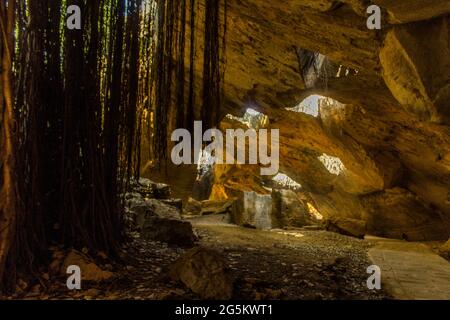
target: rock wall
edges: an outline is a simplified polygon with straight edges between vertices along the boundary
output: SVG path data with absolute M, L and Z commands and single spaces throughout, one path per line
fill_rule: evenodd
M 281 171 L 302 184 L 312 197 L 318 210 L 328 218 L 347 218 L 367 222 L 367 232 L 392 237 L 414 239 L 443 239 L 449 237 L 450 204 L 450 0 L 340 0 L 276 0 L 272 1 L 250 0 L 228 0 L 226 41 L 225 98 L 223 113 L 241 116 L 248 107 L 261 111 L 269 117 L 271 128 L 280 128 L 281 158 Z M 318 117 L 286 110 L 295 106 L 313 93 L 333 98 L 336 102 L 321 105 Z M 232 168 L 227 168 L 230 179 L 223 175 L 220 184 L 212 193 L 226 195 L 229 186 L 239 190 L 239 185 L 258 184 L 258 178 L 253 176 L 247 180 Z M 305 78 L 302 61 L 305 52 L 320 53 L 322 62 L 313 86 Z M 383 14 L 382 30 L 369 30 L 366 26 L 366 9 L 371 2 L 380 6 Z M 318 159 L 323 154 L 339 158 L 346 170 L 337 175 L 330 173 Z M 201 96 L 202 63 L 200 58 L 196 66 L 198 96 Z M 200 32 L 203 21 L 201 15 L 198 22 Z M 201 56 L 202 49 L 199 45 L 197 56 Z

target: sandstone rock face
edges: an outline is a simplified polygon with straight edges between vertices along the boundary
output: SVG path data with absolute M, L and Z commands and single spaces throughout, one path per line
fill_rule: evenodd
M 214 176 L 212 188 L 209 198 L 211 200 L 226 200 L 231 198 L 235 198 L 240 196 L 242 192 L 248 192 L 253 191 L 259 194 L 270 194 L 270 192 L 263 187 L 263 180 L 260 174 L 260 167 L 257 165 L 251 165 L 247 164 L 243 165 L 236 164 L 232 165 L 226 164 L 219 164 L 214 166 Z M 241 129 L 245 131 L 250 128 L 246 125 L 236 120 L 225 117 L 220 124 L 220 130 L 225 133 L 227 129 Z M 249 148 L 248 143 L 248 139 L 246 139 L 246 157 L 248 157 L 248 152 Z
M 382 31 L 368 30 L 366 26 L 368 0 L 306 0 L 292 1 L 228 0 L 228 16 L 223 115 L 242 116 L 248 107 L 263 112 L 269 119 L 269 128 L 280 129 L 280 171 L 299 182 L 312 199 L 311 203 L 327 219 L 343 218 L 346 224 L 353 221 L 352 233 L 362 234 L 362 220 L 367 226 L 367 232 L 395 238 L 448 240 L 448 222 L 450 218 L 450 58 L 450 0 L 375 0 L 371 2 L 383 8 Z M 209 176 L 199 189 L 202 199 L 224 200 L 239 196 L 240 192 L 255 192 L 262 195 L 271 194 L 263 186 L 258 167 L 221 165 L 214 168 L 214 176 Z M 294 107 L 313 93 L 335 99 L 319 105 L 318 117 L 285 109 Z M 345 169 L 338 174 L 331 173 L 318 158 L 324 155 L 339 158 Z M 201 97 L 203 60 L 199 59 L 195 66 L 197 96 Z M 317 70 L 301 63 L 306 54 L 319 56 Z M 198 43 L 204 38 L 201 28 L 204 18 L 199 14 Z M 267 227 L 270 215 L 265 211 L 262 225 Z M 227 120 L 223 128 L 241 126 Z M 251 225 L 255 225 L 254 214 L 249 214 Z M 196 111 L 198 115 L 201 103 L 196 101 Z M 200 56 L 203 48 L 199 45 L 198 52 Z
M 148 179 L 141 178 L 137 181 L 131 181 L 130 188 L 136 193 L 140 194 L 144 197 L 156 199 L 169 199 L 171 195 L 171 190 L 169 186 L 165 184 L 160 183 L 156 183 Z
M 444 121 L 448 124 L 450 113 L 449 105 L 450 93 L 450 62 L 448 58 L 450 54 L 450 17 L 444 17 L 427 22 L 395 27 L 387 34 L 384 45 L 380 53 L 380 61 L 383 67 L 383 76 L 387 85 L 398 102 L 407 110 L 417 115 L 420 119 L 427 120 Z
M 260 170 L 259 166 L 251 165 L 216 165 L 214 169 L 214 181 L 209 199 L 214 200 L 225 201 L 229 199 L 241 197 L 243 192 L 253 192 L 264 195 L 269 195 L 270 191 L 264 188 L 262 178 L 259 174 Z
M 450 1 L 411 0 L 407 1 L 375 0 L 389 16 L 383 15 L 383 32 L 368 31 L 365 26 L 367 5 L 362 1 L 345 1 L 336 7 L 332 1 L 301 1 L 293 3 L 248 1 L 244 4 L 232 3 L 233 22 L 241 34 L 239 40 L 246 36 L 254 40 L 239 45 L 231 40 L 227 55 L 234 63 L 227 79 L 227 86 L 237 114 L 247 105 L 246 100 L 236 101 L 236 97 L 251 98 L 252 105 L 269 116 L 271 128 L 280 128 L 280 163 L 282 171 L 300 183 L 314 200 L 314 204 L 326 219 L 342 218 L 360 221 L 359 235 L 364 221 L 369 232 L 380 232 L 387 236 L 415 239 L 446 239 L 450 214 L 449 192 L 450 188 L 450 130 L 448 125 L 449 103 L 449 25 Z M 315 88 L 307 88 L 304 77 L 292 73 L 288 68 L 299 69 L 291 50 L 293 45 L 326 56 L 326 62 L 321 67 L 326 79 L 319 73 Z M 401 186 L 414 200 L 411 205 L 399 200 L 398 206 L 410 210 L 415 217 L 405 217 L 406 212 L 397 208 L 379 210 L 379 203 L 367 200 L 374 194 L 390 194 L 390 190 Z M 313 93 L 337 99 L 340 103 L 321 104 L 318 117 L 284 110 L 297 104 L 304 98 Z M 330 174 L 317 159 L 322 154 L 338 157 L 346 169 L 339 175 Z M 359 73 L 336 76 L 341 66 L 355 68 Z M 270 11 L 270 16 L 257 15 L 258 9 Z M 251 23 L 243 20 L 238 11 L 253 19 Z
M 418 197 L 404 189 L 398 188 L 394 188 L 378 194 L 370 195 L 363 197 L 362 201 L 367 210 L 367 232 L 373 235 L 390 238 L 403 239 L 411 241 L 436 240 L 445 239 L 449 237 L 450 233 L 450 226 L 443 216 L 424 204 Z
M 385 0 L 374 0 L 373 3 L 385 8 L 389 14 L 389 21 L 392 23 L 404 23 L 425 20 L 450 13 L 450 1 L 446 0 L 411 0 L 407 1 Z
M 218 252 L 212 249 L 200 247 L 196 247 L 185 254 L 171 267 L 170 275 L 174 280 L 183 282 L 186 286 L 201 297 L 201 299 L 214 300 L 227 300 L 231 299 L 233 292 L 233 280 L 226 267 L 226 263 L 222 255 Z

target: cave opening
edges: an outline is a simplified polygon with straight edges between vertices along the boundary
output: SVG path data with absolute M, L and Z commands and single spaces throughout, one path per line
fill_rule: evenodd
M 312 116 L 317 117 L 319 116 L 320 102 L 323 99 L 327 99 L 326 97 L 318 95 L 311 95 L 303 100 L 301 103 L 296 106 L 291 108 L 287 108 L 287 110 L 297 112 L 301 112 Z

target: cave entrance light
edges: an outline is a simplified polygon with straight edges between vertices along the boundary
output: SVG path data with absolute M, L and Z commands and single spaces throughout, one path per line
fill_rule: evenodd
M 321 108 L 329 109 L 330 108 L 341 108 L 345 106 L 345 105 L 336 100 L 332 98 L 320 95 L 311 95 L 304 99 L 301 103 L 294 107 L 290 108 L 286 108 L 286 110 L 310 115 L 314 117 L 319 117 Z
M 320 116 L 319 115 L 319 104 L 321 99 L 327 99 L 326 97 L 319 95 L 311 95 L 302 101 L 301 103 L 294 107 L 290 108 L 286 108 L 287 110 L 295 112 L 303 113 L 316 117 Z
M 197 178 L 199 181 L 200 179 L 208 174 L 212 174 L 212 173 L 214 169 L 215 159 L 213 155 L 212 155 L 208 152 L 202 149 L 199 154 L 199 161 L 197 167 Z

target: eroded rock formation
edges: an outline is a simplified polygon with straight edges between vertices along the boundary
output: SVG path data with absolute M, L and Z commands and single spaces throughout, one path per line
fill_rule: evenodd
M 366 226 L 366 232 L 390 237 L 414 240 L 447 239 L 449 235 L 450 205 L 450 0 L 377 0 L 371 2 L 382 7 L 383 17 L 382 30 L 369 30 L 366 25 L 367 15 L 366 10 L 371 1 L 359 0 L 311 0 L 291 1 L 229 0 L 227 10 L 226 59 L 224 91 L 226 96 L 223 113 L 241 117 L 248 107 L 268 115 L 271 128 L 280 129 L 280 171 L 299 182 L 314 201 L 314 206 L 328 219 L 353 219 Z M 253 169 L 222 166 L 215 179 L 211 198 L 225 198 L 233 195 L 233 190 L 243 189 L 264 194 L 260 179 Z M 317 117 L 288 110 L 313 93 L 334 99 L 321 101 Z M 330 172 L 318 158 L 323 155 L 339 158 L 345 170 L 337 174 Z M 195 65 L 200 93 L 202 64 Z

